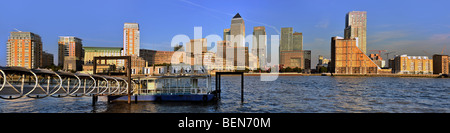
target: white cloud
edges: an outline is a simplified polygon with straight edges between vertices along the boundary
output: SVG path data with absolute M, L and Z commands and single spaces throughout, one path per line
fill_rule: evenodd
M 321 21 L 317 24 L 314 26 L 317 28 L 328 28 L 330 22 L 328 21 L 330 20 L 323 20 Z

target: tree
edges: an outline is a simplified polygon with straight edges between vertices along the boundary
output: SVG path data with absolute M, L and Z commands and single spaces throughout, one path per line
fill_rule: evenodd
M 285 72 L 293 72 L 293 69 L 289 67 L 288 66 L 285 70 Z
M 327 68 L 323 66 L 319 68 L 319 73 L 323 73 L 328 72 Z
M 298 67 L 295 67 L 293 70 L 293 72 L 301 73 L 302 69 Z

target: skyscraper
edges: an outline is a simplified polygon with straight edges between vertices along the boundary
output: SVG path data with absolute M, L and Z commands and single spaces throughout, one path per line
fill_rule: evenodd
M 281 35 L 279 52 L 280 64 L 283 68 L 287 68 L 288 67 L 293 68 L 297 67 L 303 69 L 305 69 L 305 55 L 307 55 L 303 49 L 303 37 L 302 33 L 297 32 L 293 32 L 293 28 L 291 27 L 287 27 L 285 28 L 281 28 Z M 309 50 L 309 56 L 311 52 Z M 310 68 L 309 66 L 308 69 Z
M 259 68 L 265 66 L 266 62 L 266 53 L 267 37 L 266 33 L 265 28 L 264 26 L 257 26 L 259 27 L 254 27 L 253 34 L 252 49 L 252 53 L 255 57 L 256 55 L 256 67 Z
M 344 38 L 348 39 L 352 39 L 358 37 L 358 47 L 362 50 L 365 55 L 366 53 L 366 40 L 367 26 L 366 28 L 367 20 L 367 12 L 365 11 L 353 11 L 348 13 L 347 12 L 346 19 L 344 35 L 345 33 Z
M 124 55 L 132 55 L 139 56 L 140 42 L 140 37 L 139 24 L 137 23 L 125 23 L 124 26 L 124 32 L 123 37 L 124 35 L 123 41 L 123 45 Z
M 293 50 L 303 50 L 303 37 L 302 33 L 296 32 L 292 34 L 292 46 Z
M 58 66 L 62 66 L 66 70 L 81 70 L 82 68 L 83 56 L 84 56 L 82 48 L 83 47 L 81 39 L 76 37 L 70 36 L 60 36 L 58 42 Z
M 248 57 L 249 59 L 248 51 L 248 47 L 245 47 L 245 26 L 243 18 L 241 17 L 239 13 L 237 13 L 232 19 L 230 29 L 224 29 L 224 37 L 224 41 L 218 42 L 217 41 L 218 47 L 219 45 L 218 50 L 217 50 L 219 54 L 216 58 L 222 58 L 224 63 L 224 67 L 222 68 L 230 69 L 245 70 L 243 69 L 248 68 Z M 223 53 L 219 53 L 220 52 L 225 52 Z
M 230 35 L 230 29 L 224 29 L 223 34 L 223 40 L 226 41 L 230 41 L 230 37 L 231 33 Z
M 20 32 L 11 32 L 7 44 L 7 54 L 6 52 L 7 60 L 7 66 L 18 66 L 28 68 L 28 69 L 41 67 L 42 65 L 42 44 L 41 37 L 38 35 L 31 32 L 24 32 L 18 31 Z
M 245 45 L 245 26 L 243 18 L 241 17 L 239 13 L 237 13 L 232 19 L 230 29 L 230 34 L 231 36 L 230 41 L 233 43 L 231 44 L 239 47 L 244 47 Z
M 293 50 L 292 45 L 293 42 L 292 41 L 293 28 L 292 27 L 289 27 L 285 28 L 281 28 L 281 34 L 280 45 L 280 49 L 278 50 L 282 51 L 289 50 Z

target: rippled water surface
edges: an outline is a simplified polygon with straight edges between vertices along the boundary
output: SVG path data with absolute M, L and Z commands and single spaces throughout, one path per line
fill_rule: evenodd
M 263 113 L 267 112 L 274 113 L 286 113 L 345 112 L 408 112 L 415 113 L 427 112 L 450 113 L 450 79 L 420 78 L 374 77 L 340 77 L 318 76 L 281 76 L 275 81 L 266 82 L 260 81 L 260 77 L 256 76 L 245 76 L 245 103 L 240 103 L 240 76 L 226 76 L 222 78 L 222 99 L 216 103 L 192 103 L 168 102 L 164 103 L 144 102 L 134 103 L 130 105 L 123 103 L 107 103 L 106 98 L 101 97 L 96 105 L 92 107 L 92 101 L 91 97 L 77 97 L 55 98 L 51 97 L 40 99 L 23 98 L 14 100 L 0 100 L 0 112 L 61 113 L 99 113 L 103 112 L 122 113 L 171 113 L 176 112 L 211 113 L 229 112 L 234 113 L 246 112 Z

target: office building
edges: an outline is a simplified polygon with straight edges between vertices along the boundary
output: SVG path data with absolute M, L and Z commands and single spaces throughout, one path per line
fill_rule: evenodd
M 300 50 L 291 50 L 289 51 L 281 51 L 280 54 L 280 65 L 284 68 L 291 67 L 289 68 L 294 68 L 298 67 L 299 68 L 304 69 L 305 64 L 304 56 L 304 52 Z
M 433 56 L 433 74 L 449 74 L 449 68 L 448 55 L 440 55 L 436 54 L 434 55 Z
M 358 46 L 356 46 L 362 50 L 365 55 L 366 53 L 366 43 L 367 23 L 367 12 L 365 11 L 353 11 L 348 13 L 347 13 L 346 17 L 345 28 L 344 34 L 345 34 L 344 38 L 349 39 L 358 38 Z
M 18 31 L 20 32 L 10 32 L 10 35 L 7 42 L 6 52 L 6 56 L 7 66 L 17 66 L 24 67 L 29 69 L 41 67 L 42 65 L 42 55 L 43 57 L 42 44 L 41 37 L 37 34 L 30 32 L 24 32 Z
M 281 28 L 281 32 L 279 53 L 279 57 L 280 65 L 284 68 L 290 67 L 291 68 L 295 68 L 297 67 L 303 69 L 310 69 L 310 65 L 311 59 L 310 54 L 311 56 L 311 51 L 304 51 L 303 48 L 303 34 L 298 32 L 293 32 L 293 28 L 291 27 L 287 27 L 285 28 Z M 305 55 L 309 57 L 307 62 L 305 59 Z M 309 64 L 304 64 L 307 63 Z
M 140 42 L 140 35 L 139 24 L 137 23 L 126 23 L 124 24 L 123 37 L 123 45 L 124 55 L 132 55 L 139 56 Z
M 60 36 L 58 42 L 58 66 L 62 66 L 64 70 L 73 70 L 77 71 L 82 69 L 83 57 L 82 40 L 76 37 L 70 36 Z
M 378 73 L 378 72 L 380 68 L 366 55 L 364 53 L 360 48 L 358 48 L 357 38 L 349 39 L 345 39 L 341 37 L 332 37 L 331 40 L 331 63 L 329 64 L 331 73 L 352 74 L 363 74 Z
M 253 31 L 252 52 L 254 58 L 253 60 L 255 61 L 256 65 L 255 67 L 257 68 L 261 68 L 265 66 L 266 64 L 266 53 L 267 37 L 266 33 L 265 28 L 264 26 L 257 26 L 259 27 L 254 27 Z
M 243 19 L 238 12 L 232 19 L 230 29 L 230 38 L 231 44 L 237 47 L 245 47 L 245 24 Z M 226 38 L 228 38 L 227 36 Z
M 244 70 L 244 69 L 249 67 L 249 64 L 248 47 L 238 47 L 231 45 L 229 41 L 219 41 L 215 44 L 219 45 L 217 47 L 217 51 L 215 57 L 215 63 L 217 67 L 216 68 L 220 70 Z M 239 55 L 245 55 L 241 57 Z
M 293 32 L 293 28 L 292 27 L 288 27 L 286 28 L 281 28 L 280 45 L 280 46 L 279 50 L 282 51 L 286 51 L 293 50 L 293 40 L 292 42 L 293 34 L 292 36 Z
M 214 56 L 215 63 L 216 68 L 220 69 L 235 70 L 244 70 L 249 67 L 249 62 L 248 47 L 245 47 L 245 24 L 243 19 L 238 12 L 232 19 L 231 24 L 229 29 L 224 29 L 223 33 L 224 38 L 222 39 L 225 41 L 220 41 L 216 43 L 217 45 L 217 52 L 215 58 Z M 222 67 L 218 66 L 222 65 Z
M 231 33 L 230 29 L 224 29 L 223 32 L 223 40 L 226 41 L 230 41 L 230 37 Z
M 405 54 L 403 55 L 397 55 L 394 59 L 395 67 L 391 70 L 395 73 L 402 74 L 432 74 L 433 72 L 433 60 L 428 58 L 427 56 L 409 56 Z
M 303 69 L 302 67 L 304 73 L 310 73 L 311 69 L 311 50 L 302 50 L 303 52 L 304 64 Z

